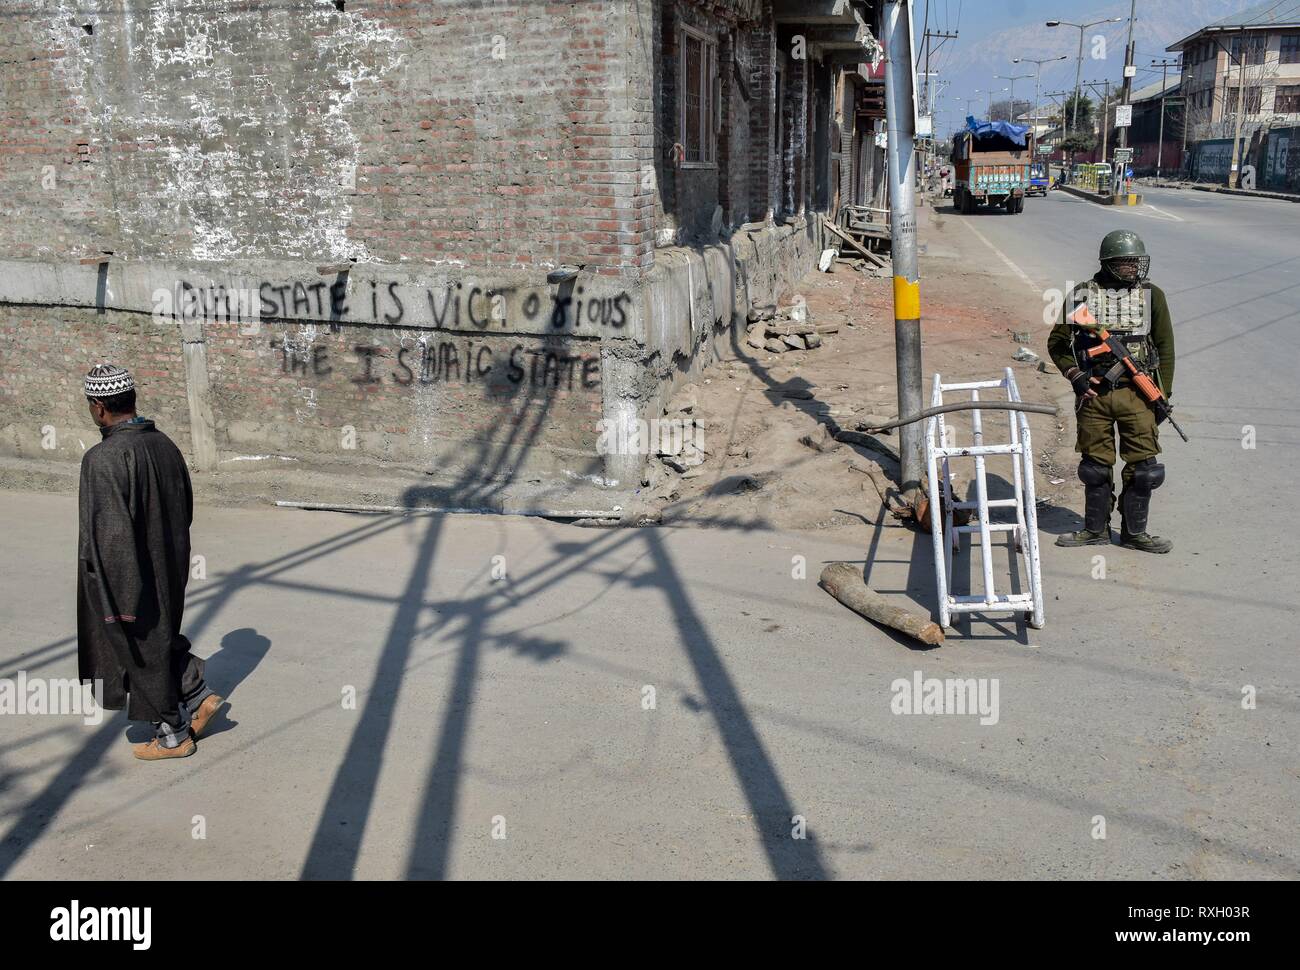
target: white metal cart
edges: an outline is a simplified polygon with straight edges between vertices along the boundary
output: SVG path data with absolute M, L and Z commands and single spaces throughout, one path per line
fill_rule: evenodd
M 986 445 L 980 409 L 970 410 L 972 439 L 969 445 L 956 444 L 941 413 L 927 420 L 926 457 L 940 623 L 949 627 L 953 613 L 1028 612 L 1030 627 L 1042 628 L 1045 623 L 1037 526 L 1033 455 L 1028 415 L 1023 411 L 1005 410 L 1009 418 L 1010 442 Z M 1028 591 L 997 593 L 994 582 L 991 538 L 994 533 L 1010 533 L 1016 551 L 1023 556 Z M 954 562 L 962 533 L 979 534 L 983 582 L 983 594 L 955 596 L 951 593 Z M 1005 401 L 1019 403 L 1021 399 L 1012 370 L 1008 367 L 1000 380 L 944 384 L 939 374 L 934 374 L 931 407 L 955 403 L 943 400 L 946 392 L 970 392 L 969 401 L 996 405 L 1001 397 L 981 399 L 981 392 L 1005 392 Z M 992 455 L 1012 456 L 1014 497 L 989 500 L 984 460 Z M 976 497 L 974 501 L 954 501 L 950 470 L 952 458 L 974 457 Z M 1015 509 L 1015 522 L 992 521 L 990 512 L 999 508 Z M 954 512 L 971 509 L 974 521 L 965 525 L 955 525 Z M 939 508 L 943 509 L 942 529 L 936 520 Z

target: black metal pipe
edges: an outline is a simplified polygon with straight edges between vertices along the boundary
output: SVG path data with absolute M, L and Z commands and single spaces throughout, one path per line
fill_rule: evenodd
M 906 418 L 901 418 L 886 424 L 867 427 L 868 431 L 883 431 L 914 423 L 939 414 L 965 410 L 1005 410 L 1047 414 L 1060 416 L 1059 408 L 1046 404 L 1000 401 L 966 401 L 932 407 Z

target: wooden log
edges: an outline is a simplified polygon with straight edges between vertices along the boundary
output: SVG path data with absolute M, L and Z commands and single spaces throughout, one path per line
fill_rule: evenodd
M 825 227 L 844 242 L 852 247 L 863 256 L 868 263 L 878 269 L 883 268 L 890 263 L 884 257 L 871 251 L 851 236 L 846 233 L 828 219 L 823 217 L 823 223 Z
M 876 255 L 872 253 L 849 235 L 842 230 L 827 218 L 823 217 L 823 223 L 826 228 L 843 241 L 859 252 L 870 262 L 876 263 L 877 259 Z
M 945 639 L 943 628 L 925 616 L 891 605 L 865 585 L 861 577 L 861 568 L 854 564 L 838 562 L 827 566 L 821 573 L 819 584 L 837 600 L 860 615 L 877 623 L 903 633 L 927 645 L 941 645 Z

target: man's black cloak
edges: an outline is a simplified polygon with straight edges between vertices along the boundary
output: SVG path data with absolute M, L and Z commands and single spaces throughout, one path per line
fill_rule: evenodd
M 183 667 L 191 644 L 180 632 L 190 564 L 189 530 L 193 507 L 190 477 L 180 450 L 149 420 L 137 419 L 101 429 L 103 440 L 88 450 L 82 458 L 79 495 L 78 650 L 80 678 L 103 681 L 102 706 L 115 711 L 125 706 L 128 691 L 130 719 L 157 722 L 178 710 L 179 666 Z

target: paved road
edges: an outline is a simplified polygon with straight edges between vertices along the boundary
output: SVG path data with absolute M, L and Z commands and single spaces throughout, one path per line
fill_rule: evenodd
M 1165 818 L 1181 820 L 1211 841 L 1239 838 L 1266 855 L 1271 848 L 1295 862 L 1297 841 L 1283 834 L 1297 823 L 1298 771 L 1293 739 L 1300 728 L 1300 666 L 1292 626 L 1299 599 L 1300 557 L 1296 552 L 1293 504 L 1300 470 L 1300 413 L 1295 375 L 1300 354 L 1300 206 L 1177 190 L 1151 190 L 1143 207 L 1104 207 L 1061 193 L 1029 201 L 1022 216 L 1010 217 L 991 212 L 945 218 L 947 237 L 973 228 L 993 271 L 1004 275 L 1011 290 L 1032 295 L 1093 273 L 1099 239 L 1114 227 L 1139 231 L 1152 255 L 1151 276 L 1168 294 L 1178 345 L 1175 405 L 1192 442 L 1186 445 L 1170 430 L 1161 436 L 1168 479 L 1153 500 L 1152 529 L 1175 540 L 1169 557 L 1145 557 L 1115 548 L 1105 582 L 1091 579 L 1091 554 L 1045 546 L 1045 568 L 1060 592 L 1049 636 L 1053 657 L 1071 654 L 1097 679 L 1081 687 L 1095 709 L 1080 727 L 1096 720 L 1128 735 L 1131 756 L 1149 760 L 1132 777 L 1132 799 Z M 1223 860 L 1208 850 L 1185 862 L 1193 875 L 1224 875 Z M 1245 684 L 1258 688 L 1258 709 L 1244 712 L 1239 704 Z M 1043 300 L 1028 303 L 1025 324 L 1047 325 L 1034 317 Z M 1256 447 L 1242 448 L 1247 425 L 1254 429 Z
M 814 586 L 823 561 L 871 559 L 871 584 L 925 601 L 931 578 L 929 541 L 882 521 L 844 543 L 813 535 L 720 529 L 602 532 L 533 520 L 469 517 L 376 518 L 267 510 L 201 509 L 194 533 L 208 576 L 192 584 L 186 625 L 218 688 L 232 699 L 231 719 L 186 762 L 146 766 L 130 759 L 121 716 L 87 728 L 74 718 L 4 715 L 0 724 L 0 876 L 12 878 L 593 877 L 912 878 L 1297 877 L 1299 662 L 1286 620 L 1295 612 L 1297 564 L 1284 500 L 1294 493 L 1297 434 L 1290 377 L 1295 361 L 1295 207 L 1157 193 L 1151 212 L 1110 211 L 1063 199 L 1032 200 L 1022 216 L 948 217 L 932 248 L 985 259 L 1035 315 L 1041 287 L 1071 267 L 1087 273 L 1099 235 L 1113 225 L 1135 225 L 1156 253 L 1153 274 L 1169 288 L 1181 349 L 1177 400 L 1194 442 L 1172 442 L 1155 522 L 1178 543 L 1168 558 L 1109 550 L 1105 579 L 1093 579 L 1090 555 L 1053 549 L 1050 535 L 1078 521 L 1067 508 L 1044 516 L 1049 626 L 1038 633 L 1003 621 L 974 623 L 940 650 L 916 652 L 836 606 Z M 72 674 L 74 503 L 68 496 L 8 493 L 0 517 L 7 553 L 0 561 L 0 678 Z M 895 715 L 890 684 L 919 670 L 925 676 L 997 679 L 997 724 L 981 725 L 977 715 Z M 1260 446 L 1243 452 L 1238 430 L 1255 423 Z M 967 228 L 967 221 L 1021 269 L 1013 271 Z M 1259 689 L 1256 710 L 1241 709 L 1245 684 Z

